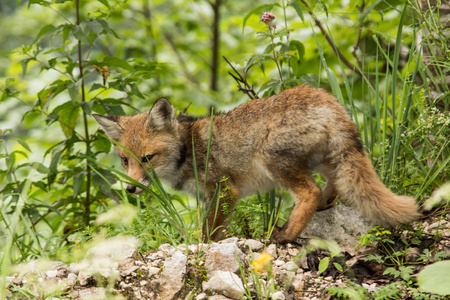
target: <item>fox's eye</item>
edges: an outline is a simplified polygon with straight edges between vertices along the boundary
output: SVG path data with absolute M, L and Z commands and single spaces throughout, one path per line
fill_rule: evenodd
M 142 158 L 142 162 L 144 163 L 152 161 L 151 160 L 154 156 L 155 155 L 146 155 L 146 156 Z
M 122 159 L 124 166 L 128 166 L 128 159 L 125 157 L 120 158 Z

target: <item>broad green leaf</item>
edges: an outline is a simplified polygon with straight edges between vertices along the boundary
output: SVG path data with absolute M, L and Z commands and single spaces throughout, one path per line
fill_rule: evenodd
M 300 4 L 300 1 L 296 0 L 294 0 L 290 2 L 289 1 L 288 5 L 293 7 L 302 21 L 303 23 L 304 21 L 303 10 Z
M 110 9 L 110 6 L 107 0 L 97 0 L 104 5 L 109 9 Z
M 421 290 L 425 292 L 433 293 L 441 295 L 450 295 L 450 261 L 441 261 L 428 266 L 423 269 L 418 275 L 418 283 Z
M 118 67 L 124 69 L 128 71 L 134 71 L 134 67 L 133 67 L 126 61 L 122 59 L 115 57 L 105 57 L 102 62 L 103 65 L 106 65 L 112 67 Z
M 71 98 L 73 104 L 77 102 L 77 98 L 81 87 L 81 80 L 79 80 L 77 81 L 72 83 L 67 86 L 70 98 Z
M 71 136 L 73 132 L 78 118 L 80 113 L 80 106 L 76 103 L 74 104 L 70 101 L 67 102 L 55 108 L 53 112 L 59 115 L 59 119 L 60 125 L 66 137 L 70 137 Z
M 10 138 L 10 140 L 14 140 L 16 141 L 24 148 L 29 152 L 32 152 L 28 144 L 23 140 L 19 138 Z
M 49 169 L 44 165 L 43 164 L 38 162 L 36 162 L 28 164 L 40 173 L 43 174 L 45 174 L 49 173 Z
M 94 101 L 88 101 L 80 103 L 80 105 L 85 113 L 89 115 L 92 113 L 92 108 L 94 104 Z
M 85 172 L 79 172 L 73 176 L 73 192 L 74 196 L 76 196 L 80 193 L 86 174 Z
M 48 33 L 50 33 L 54 31 L 54 30 L 58 28 L 50 24 L 43 26 L 36 37 L 32 44 L 36 43 L 41 37 Z
M 78 39 L 82 44 L 91 45 L 91 42 L 89 38 L 89 33 L 86 29 L 86 23 L 82 23 L 82 24 L 74 26 L 72 29 L 72 32 L 76 39 Z
M 334 262 L 333 264 L 336 269 L 340 272 L 341 272 L 342 274 L 343 270 L 342 266 L 338 263 Z
M 108 23 L 103 19 L 98 18 L 93 20 L 98 23 L 102 26 L 103 30 L 109 34 L 111 34 L 115 37 L 119 39 L 120 39 L 116 32 L 110 28 Z
M 322 273 L 328 268 L 330 260 L 330 257 L 325 257 L 319 262 L 318 269 L 318 270 L 320 274 Z

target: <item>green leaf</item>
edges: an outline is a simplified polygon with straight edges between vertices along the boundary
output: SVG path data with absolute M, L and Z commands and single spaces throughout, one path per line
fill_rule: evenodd
M 110 9 L 110 6 L 107 0 L 97 0 L 104 5 L 109 9 Z
M 77 81 L 72 83 L 67 86 L 70 98 L 71 98 L 73 104 L 77 102 L 77 99 L 81 85 L 81 80 L 79 80 Z
M 92 45 L 92 44 L 89 38 L 89 32 L 86 31 L 86 27 L 87 25 L 86 23 L 82 23 L 82 24 L 74 26 L 72 29 L 72 32 L 76 39 L 78 39 L 82 43 L 88 45 Z
M 49 169 L 44 165 L 43 164 L 38 162 L 33 162 L 35 163 L 31 163 L 30 166 L 32 167 L 40 173 L 43 174 L 47 174 L 49 173 Z
M 23 140 L 19 138 L 10 138 L 10 140 L 14 140 L 16 141 L 24 148 L 29 152 L 32 152 L 28 144 Z
M 49 168 L 48 183 L 49 186 L 53 183 L 56 178 L 57 173 L 58 173 L 57 169 L 59 165 L 63 151 L 63 145 L 62 143 L 56 147 L 52 152 L 51 160 Z
M 120 38 L 115 31 L 110 28 L 108 23 L 103 19 L 98 18 L 93 20 L 98 23 L 102 26 L 103 30 L 109 34 L 111 34 L 117 38 L 120 39 Z
M 304 21 L 303 10 L 300 4 L 300 2 L 299 0 L 295 0 L 290 2 L 289 1 L 288 5 L 293 7 L 302 21 L 303 23 Z
M 53 32 L 56 28 L 56 27 L 50 24 L 48 24 L 41 28 L 38 34 L 32 44 L 36 43 L 40 38 L 46 34 Z
M 92 109 L 94 104 L 94 101 L 88 101 L 80 103 L 80 105 L 85 113 L 89 115 L 92 113 Z
M 93 175 L 92 178 L 92 182 L 94 186 L 99 187 L 100 191 L 105 192 L 110 192 L 111 190 L 111 184 L 115 182 L 115 178 L 113 174 L 108 170 L 104 169 L 97 169 Z
M 60 125 L 66 137 L 70 137 L 71 136 L 73 132 L 78 118 L 80 113 L 80 106 L 76 103 L 74 104 L 70 101 L 67 102 L 55 108 L 53 112 L 59 115 L 59 119 Z
M 428 266 L 423 269 L 418 275 L 418 281 L 419 287 L 422 291 L 431 293 L 435 293 L 441 295 L 450 295 L 450 261 L 441 261 Z
M 73 176 L 73 190 L 74 196 L 76 196 L 80 193 L 82 185 L 83 185 L 86 174 L 85 172 L 81 172 L 76 174 Z
M 134 67 L 132 67 L 129 63 L 122 59 L 114 57 L 105 57 L 102 62 L 103 65 L 106 65 L 112 67 L 118 67 L 124 69 L 128 71 L 134 71 Z
M 341 265 L 338 263 L 334 262 L 333 264 L 336 269 L 340 272 L 343 273 L 343 269 Z
M 320 274 L 322 273 L 328 268 L 330 260 L 330 257 L 326 257 L 324 258 L 320 261 L 318 266 L 318 270 Z

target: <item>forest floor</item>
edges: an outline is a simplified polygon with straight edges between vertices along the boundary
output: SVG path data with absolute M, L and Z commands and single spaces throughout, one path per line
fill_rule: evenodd
M 416 282 L 418 273 L 429 264 L 439 260 L 447 260 L 450 256 L 450 209 L 441 208 L 428 214 L 409 228 L 394 234 L 380 229 L 367 236 L 371 242 L 352 254 L 346 252 L 338 254 L 325 250 L 302 247 L 309 241 L 300 239 L 298 243 L 284 245 L 266 244 L 257 240 L 232 238 L 209 245 L 180 245 L 176 248 L 167 244 L 163 245 L 158 249 L 141 255 L 135 248 L 122 262 L 115 263 L 96 257 L 97 275 L 94 270 L 81 271 L 72 264 L 68 266 L 60 262 L 52 262 L 52 268 L 40 272 L 24 271 L 7 277 L 6 299 L 209 299 L 373 299 L 442 299 L 419 290 Z M 230 282 L 210 278 L 219 270 L 224 270 L 233 275 Z M 267 253 L 269 262 L 264 269 L 257 267 L 258 261 L 263 264 L 261 253 Z M 233 267 L 233 256 L 239 258 L 242 262 Z M 59 286 L 59 292 L 49 292 L 54 285 Z M 114 265 L 111 269 L 101 269 L 108 263 Z M 231 248 L 231 254 L 226 254 L 223 248 Z

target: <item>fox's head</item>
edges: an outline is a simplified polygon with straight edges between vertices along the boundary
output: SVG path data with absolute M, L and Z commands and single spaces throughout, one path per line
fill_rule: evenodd
M 114 116 L 105 116 L 93 114 L 94 117 L 109 138 L 118 143 L 117 149 L 128 176 L 148 187 L 152 182 L 148 176 L 152 171 L 150 165 L 151 164 L 159 178 L 169 180 L 175 177 L 177 171 L 185 160 L 185 150 L 183 145 L 180 140 L 178 129 L 178 122 L 176 118 L 174 108 L 166 98 L 159 98 L 152 107 L 150 111 L 132 117 Z M 130 184 L 126 188 L 129 193 L 141 193 L 142 189 Z

